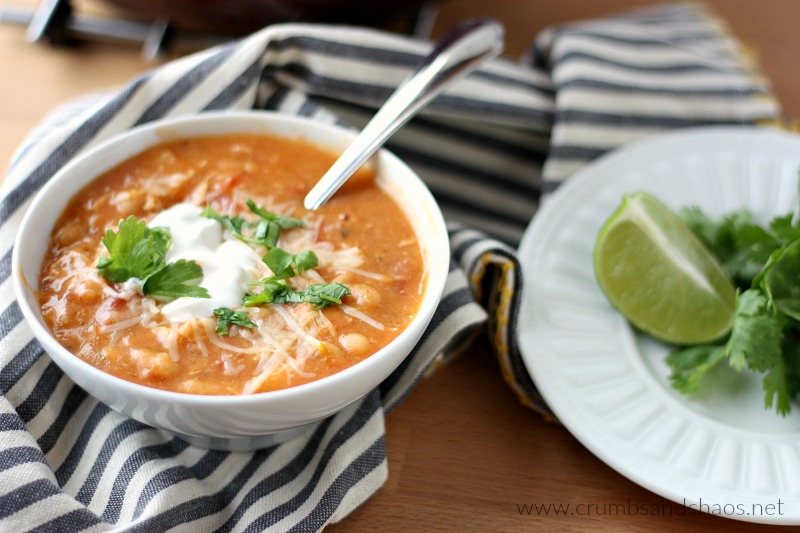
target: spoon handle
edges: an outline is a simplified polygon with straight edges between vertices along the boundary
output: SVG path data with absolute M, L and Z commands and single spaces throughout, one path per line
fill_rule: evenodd
M 462 22 L 449 31 L 415 70 L 395 91 L 362 130 L 353 142 L 308 193 L 304 200 L 304 206 L 313 211 L 322 205 L 403 125 L 421 108 L 445 89 L 475 69 L 485 61 L 498 55 L 502 51 L 503 29 L 497 22 L 487 19 Z

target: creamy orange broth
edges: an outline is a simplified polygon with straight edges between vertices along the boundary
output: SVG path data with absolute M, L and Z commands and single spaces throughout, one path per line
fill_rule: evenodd
M 407 326 L 418 307 L 426 273 L 415 234 L 400 207 L 372 181 L 374 176 L 363 170 L 321 209 L 310 213 L 301 206 L 304 196 L 334 160 L 333 156 L 302 142 L 257 135 L 233 135 L 190 139 L 162 144 L 134 157 L 99 177 L 72 199 L 56 226 L 41 272 L 39 299 L 45 320 L 60 343 L 77 356 L 100 369 L 127 380 L 160 389 L 199 394 L 238 394 L 280 389 L 312 381 L 352 366 L 387 344 Z M 116 231 L 120 219 L 133 215 L 144 220 L 179 202 L 213 206 L 220 213 L 251 217 L 245 202 L 250 199 L 274 212 L 306 220 L 307 227 L 283 231 L 279 246 L 294 253 L 309 247 L 320 257 L 320 266 L 290 281 L 293 285 L 323 281 L 344 283 L 353 293 L 343 299 L 344 306 L 334 305 L 318 311 L 306 303 L 246 307 L 258 329 L 231 326 L 230 336 L 217 336 L 213 316 L 173 324 L 160 314 L 157 301 L 108 281 L 97 273 L 96 262 L 106 251 L 100 239 L 108 227 Z

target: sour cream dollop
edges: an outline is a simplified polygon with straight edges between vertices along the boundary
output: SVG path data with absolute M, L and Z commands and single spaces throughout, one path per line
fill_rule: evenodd
M 148 223 L 148 227 L 163 227 L 168 228 L 172 237 L 172 244 L 167 252 L 166 259 L 168 263 L 181 259 L 194 260 L 202 267 L 203 275 L 200 285 L 208 290 L 211 298 L 180 297 L 162 306 L 161 311 L 165 318 L 173 322 L 185 321 L 192 318 L 209 317 L 213 316 L 213 310 L 222 307 L 232 308 L 240 305 L 247 288 L 247 283 L 253 280 L 256 275 L 259 258 L 255 251 L 246 244 L 234 238 L 226 239 L 221 225 L 217 221 L 200 216 L 202 211 L 201 207 L 186 203 L 179 203 L 159 213 Z

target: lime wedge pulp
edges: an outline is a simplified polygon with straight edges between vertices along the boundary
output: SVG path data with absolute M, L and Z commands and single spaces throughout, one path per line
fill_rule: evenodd
M 637 328 L 665 342 L 679 345 L 709 342 L 720 338 L 729 332 L 733 322 L 735 302 L 735 287 L 716 259 L 678 216 L 649 193 L 637 192 L 623 197 L 622 203 L 604 224 L 598 234 L 593 254 L 594 272 L 599 285 L 613 306 Z

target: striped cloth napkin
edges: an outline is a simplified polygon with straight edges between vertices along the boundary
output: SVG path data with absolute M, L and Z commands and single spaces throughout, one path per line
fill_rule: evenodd
M 442 305 L 414 353 L 380 388 L 317 427 L 312 433 L 258 452 L 208 451 L 122 416 L 93 399 L 67 379 L 38 345 L 23 321 L 10 287 L 10 256 L 14 233 L 32 195 L 74 154 L 131 127 L 162 117 L 214 109 L 269 109 L 360 127 L 430 48 L 429 44 L 371 30 L 307 25 L 275 25 L 235 43 L 188 56 L 145 74 L 113 94 L 95 95 L 60 109 L 35 130 L 18 153 L 4 182 L 0 200 L 1 294 L 0 347 L 0 531 L 164 531 L 175 527 L 203 531 L 316 531 L 341 520 L 380 488 L 388 474 L 384 443 L 384 415 L 399 404 L 426 371 L 454 354 L 482 329 L 492 338 L 504 377 L 523 403 L 547 411 L 521 361 L 515 340 L 521 280 L 514 247 L 542 199 L 577 169 L 616 146 L 665 129 L 708 124 L 751 124 L 778 120 L 778 108 L 765 83 L 743 57 L 738 43 L 702 8 L 690 5 L 671 5 L 550 29 L 537 37 L 530 58 L 517 64 L 497 59 L 450 90 L 392 139 L 389 148 L 412 165 L 436 194 L 449 221 L 454 260 Z

